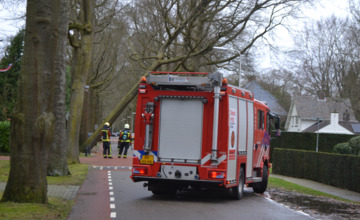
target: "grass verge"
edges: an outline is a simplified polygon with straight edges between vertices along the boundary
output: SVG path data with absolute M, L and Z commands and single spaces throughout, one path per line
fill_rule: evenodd
M 49 185 L 81 185 L 86 178 L 86 176 L 88 172 L 88 164 L 70 164 L 72 165 L 68 165 L 69 170 L 71 174 L 72 175 L 57 177 L 47 177 L 48 186 Z M 8 160 L 0 160 L 0 182 L 7 182 L 10 168 L 10 161 Z
M 81 185 L 84 181 L 86 178 L 88 171 L 89 164 L 72 164 L 70 165 L 68 165 L 68 167 L 71 173 L 71 175 L 59 177 L 47 177 L 48 184 L 51 185 Z
M 352 203 L 359 204 L 359 203 L 349 200 L 333 195 L 325 193 L 309 188 L 293 183 L 289 182 L 279 178 L 271 177 L 270 176 L 268 184 L 268 188 L 274 188 L 282 190 L 293 191 L 297 191 L 295 192 L 316 196 L 326 197 L 338 200 Z
M 273 177 L 270 176 L 269 179 L 268 184 L 268 188 L 273 188 L 290 191 L 295 191 L 301 193 L 310 195 L 315 196 L 319 196 L 336 199 L 337 200 L 348 202 L 356 204 L 360 204 L 360 203 L 349 200 L 336 196 L 318 191 L 310 188 L 304 187 L 300 185 L 286 181 L 285 180 Z M 270 169 L 270 174 L 272 174 L 272 166 Z
M 25 219 L 29 220 L 36 219 L 60 219 L 58 220 L 66 219 L 74 203 L 74 200 L 65 200 L 52 197 L 48 197 L 48 204 L 25 203 L 3 202 L 0 203 L 0 219 Z M 0 197 L 2 197 L 3 192 L 0 192 Z
M 71 209 L 74 204 L 74 200 L 66 200 L 53 197 L 48 197 L 48 204 L 25 203 L 3 202 L 0 203 L 0 219 L 66 219 Z M 48 185 L 81 185 L 86 178 L 88 171 L 88 164 L 73 164 L 68 166 L 71 175 L 59 177 L 47 177 Z M 10 168 L 9 161 L 4 160 L 0 160 L 0 182 L 6 182 L 8 178 L 9 170 Z M 2 198 L 3 192 L 0 191 L 0 198 Z

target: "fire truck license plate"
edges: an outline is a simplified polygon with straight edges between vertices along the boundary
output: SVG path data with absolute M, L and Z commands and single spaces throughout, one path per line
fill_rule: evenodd
M 153 159 L 154 159 L 153 155 L 143 155 L 140 161 L 141 164 L 153 164 Z

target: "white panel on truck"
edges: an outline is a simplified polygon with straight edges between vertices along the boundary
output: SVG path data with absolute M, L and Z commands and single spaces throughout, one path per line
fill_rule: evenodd
M 236 170 L 237 162 L 237 140 L 238 130 L 237 132 L 238 126 L 238 109 L 237 98 L 235 98 L 231 96 L 229 96 L 229 122 L 228 147 L 228 158 L 227 175 L 227 180 L 230 181 L 235 181 L 237 176 L 237 168 Z
M 162 99 L 160 105 L 160 116 L 159 149 L 158 156 L 162 159 L 198 160 L 201 160 L 201 150 L 203 115 L 203 102 L 199 100 L 194 100 L 166 99 Z
M 248 128 L 247 147 L 247 160 L 246 173 L 246 177 L 252 177 L 253 164 L 253 149 L 254 131 L 254 104 L 253 102 L 249 102 L 247 103 L 248 109 Z
M 247 105 L 245 100 L 240 99 L 239 102 L 239 149 L 237 149 L 241 152 L 245 152 L 246 151 L 247 141 Z

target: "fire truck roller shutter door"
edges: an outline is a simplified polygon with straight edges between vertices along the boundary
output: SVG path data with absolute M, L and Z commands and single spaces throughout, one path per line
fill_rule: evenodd
M 159 155 L 160 159 L 200 160 L 201 156 L 202 126 L 203 122 L 203 102 L 200 100 L 192 100 L 166 99 L 162 99 L 160 105 L 160 110 Z

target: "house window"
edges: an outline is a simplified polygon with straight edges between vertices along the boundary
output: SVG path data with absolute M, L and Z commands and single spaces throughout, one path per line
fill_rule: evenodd
M 298 127 L 298 116 L 290 116 L 292 117 L 292 121 L 293 127 Z

